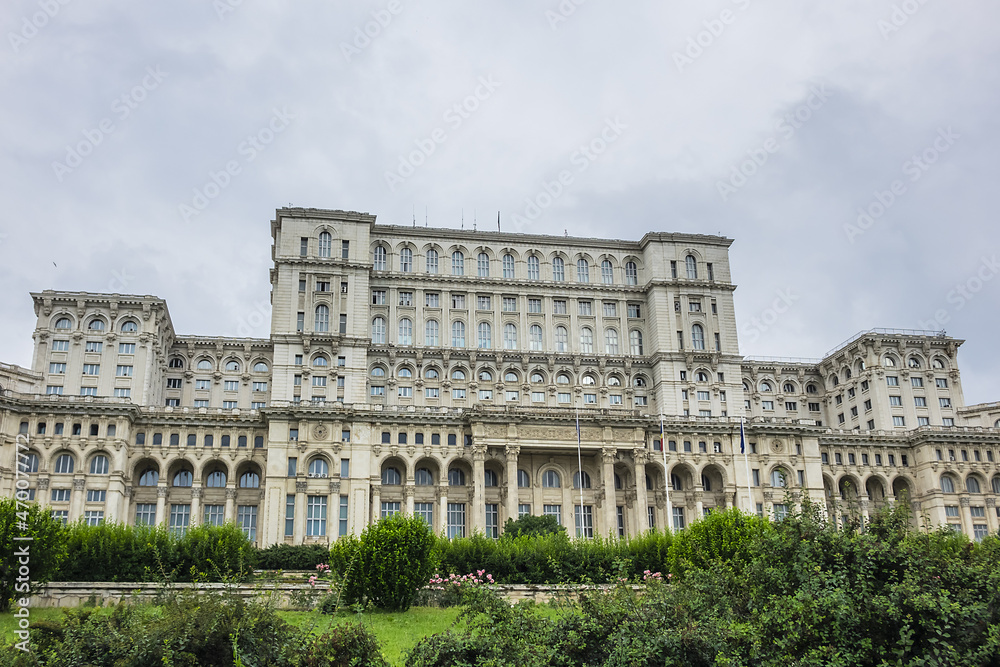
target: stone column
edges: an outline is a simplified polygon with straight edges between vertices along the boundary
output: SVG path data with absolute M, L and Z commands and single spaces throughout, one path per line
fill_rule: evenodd
M 518 459 L 520 447 L 516 445 L 507 445 L 505 450 L 506 456 L 506 468 L 507 486 L 506 509 L 507 518 L 517 520 L 518 514 L 519 497 L 517 476 L 518 464 Z
M 415 488 L 411 479 L 403 489 L 405 501 L 405 513 L 410 516 L 413 516 L 414 512 L 414 498 Z
M 473 449 L 473 487 L 471 514 L 471 532 L 485 532 L 485 468 L 484 464 L 485 458 L 485 447 L 477 444 Z
M 83 515 L 83 510 L 86 491 L 86 479 L 73 479 L 73 487 L 68 522 L 73 523 Z
M 202 487 L 192 487 L 192 493 L 190 511 L 190 518 L 189 525 L 193 527 L 202 523 L 200 515 L 202 491 Z
M 870 500 L 867 495 L 860 497 L 860 506 L 861 514 L 863 518 L 863 522 L 866 527 L 870 522 Z
M 381 516 L 381 485 L 377 483 L 371 484 L 372 494 L 371 498 L 372 498 L 369 516 L 369 525 L 377 522 Z
M 996 514 L 996 499 L 993 497 L 989 497 L 985 499 L 985 505 L 986 521 L 991 535 L 996 535 L 1000 521 Z
M 439 500 L 439 511 L 436 513 L 438 516 L 436 521 L 438 534 L 446 534 L 447 528 L 447 507 L 448 503 L 447 486 L 442 484 L 437 489 L 437 493 Z
M 695 494 L 695 506 L 696 516 L 692 518 L 692 522 L 703 519 L 704 513 L 703 490 L 699 486 Z
M 234 522 L 236 518 L 235 502 L 237 491 L 235 487 L 228 487 L 226 490 L 225 517 L 225 522 Z
M 293 538 L 293 543 L 298 544 L 304 543 L 307 514 L 307 498 L 306 494 L 308 483 L 303 480 L 295 480 L 295 498 Z
M 156 520 L 156 524 L 161 524 L 168 525 L 169 518 L 166 513 L 165 508 L 166 502 L 166 498 L 168 490 L 166 486 L 161 485 L 157 487 Z
M 617 515 L 616 494 L 614 474 L 614 461 L 616 452 L 615 448 L 602 448 L 604 499 L 603 528 L 599 533 L 595 525 L 595 535 L 602 534 L 610 536 L 617 536 Z
M 648 530 L 648 500 L 645 482 L 646 475 L 645 470 L 645 466 L 648 455 L 647 449 L 634 449 L 633 456 L 635 470 L 636 500 L 636 514 L 638 518 L 638 529 L 640 533 Z
M 963 532 L 971 539 L 973 535 L 973 521 L 971 516 L 970 499 L 966 494 L 959 498 L 960 505 L 960 509 L 959 513 Z

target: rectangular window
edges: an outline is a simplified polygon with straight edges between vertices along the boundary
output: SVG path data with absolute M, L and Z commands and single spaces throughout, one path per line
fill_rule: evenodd
M 952 407 L 951 400 L 950 398 L 939 398 L 939 403 L 941 408 L 950 408 Z
M 502 297 L 502 312 L 517 312 L 517 297 Z
M 627 303 L 627 314 L 628 318 L 632 318 L 636 319 L 641 318 L 641 309 L 640 304 L 636 303 Z
M 85 345 L 85 352 L 90 353 L 101 353 L 103 348 L 103 343 L 96 341 L 88 341 Z
M 49 370 L 49 374 L 65 374 L 66 370 L 66 363 L 50 363 Z
M 229 400 L 231 401 L 223 401 L 223 408 L 226 409 L 237 409 L 238 407 L 238 403 L 237 401 L 233 401 Z
M 342 251 L 341 255 L 342 259 L 349 259 L 349 250 L 350 244 L 349 240 L 342 240 Z
M 452 399 L 466 399 L 467 395 L 466 389 L 462 388 L 452 388 Z
M 797 411 L 797 402 L 793 401 L 786 401 L 785 404 L 786 411 L 790 411 L 793 412 Z M 852 409 L 856 412 L 856 408 Z
M 296 320 L 296 332 L 304 332 L 304 322 L 305 312 L 298 312 Z
M 898 377 L 896 376 L 886 376 L 887 384 L 887 386 L 899 386 Z
M 553 299 L 553 314 L 567 314 L 567 301 L 562 299 Z
M 88 489 L 87 494 L 86 501 L 89 503 L 94 502 L 98 502 L 103 503 L 106 499 L 106 490 L 100 490 Z
M 47 385 L 46 390 L 46 395 L 63 395 L 64 386 Z
M 447 517 L 446 534 L 449 539 L 456 537 L 464 537 L 466 530 L 466 505 L 463 503 L 447 503 Z
M 683 530 L 685 527 L 685 512 L 683 507 L 673 507 L 673 527 L 675 531 Z
M 413 291 L 401 291 L 398 293 L 399 299 L 399 306 L 408 307 L 413 306 Z
M 300 256 L 303 257 L 307 256 L 308 252 L 308 244 L 309 240 L 308 237 L 300 237 Z
M 392 516 L 401 512 L 401 502 L 381 502 L 381 509 L 380 518 L 387 518 Z
M 531 392 L 531 402 L 545 402 L 545 396 L 544 392 L 539 392 Z
M 901 396 L 894 396 L 890 395 L 889 398 L 890 402 L 890 406 L 902 406 L 902 401 Z
M 257 508 L 258 509 L 256 505 L 239 505 L 237 508 L 237 523 L 250 541 L 255 543 L 256 539 Z
M 901 427 L 905 426 L 905 417 L 901 416 L 893 416 L 893 423 L 895 427 Z
M 935 382 L 937 388 L 948 388 L 948 380 L 945 378 L 936 378 Z
M 294 535 L 295 496 L 294 494 L 286 494 L 286 500 L 285 523 L 285 536 L 290 537 Z M 208 510 L 206 506 L 206 522 L 207 524 Z
M 70 498 L 70 489 L 51 489 L 51 502 L 69 502 Z
M 578 303 L 579 315 L 584 316 L 593 316 L 592 301 L 586 300 L 580 300 Z
M 69 351 L 69 340 L 53 340 L 52 345 L 52 351 Z
M 440 294 L 435 292 L 425 292 L 425 307 L 432 308 L 440 308 Z
M 424 520 L 424 521 L 428 526 L 433 527 L 433 515 L 434 503 L 414 503 L 414 515 Z
M 973 535 L 976 542 L 981 541 L 988 536 L 989 533 L 987 525 L 977 524 L 973 524 Z
M 453 293 L 451 296 L 451 307 L 454 309 L 466 309 L 465 294 L 457 294 Z
M 338 536 L 346 536 L 348 532 L 348 495 L 340 495 L 339 514 L 339 519 Z
M 83 369 L 83 375 L 99 375 L 100 369 L 100 364 L 84 364 Z
M 499 517 L 498 504 L 487 503 L 485 507 L 485 531 L 487 536 L 496 539 L 499 537 Z
M 587 505 L 585 506 L 575 505 L 574 509 L 576 533 L 577 537 L 593 538 L 594 534 L 593 527 L 593 517 L 592 506 Z
M 985 517 L 985 510 L 983 506 L 971 506 L 970 509 L 971 516 L 974 518 L 980 518 Z
M 531 515 L 531 504 L 518 504 L 518 518 L 525 516 Z
M 425 398 L 432 398 L 436 399 L 440 397 L 440 388 L 425 388 Z
M 372 290 L 372 305 L 386 305 L 386 290 L 380 289 Z
M 655 517 L 655 508 L 650 505 L 647 509 L 647 516 L 648 528 L 651 530 L 655 530 L 656 526 Z
M 220 504 L 208 504 L 204 506 L 204 524 L 209 525 L 219 526 L 223 525 L 225 518 L 224 514 L 225 506 Z
M 753 486 L 760 486 L 760 469 L 752 469 L 752 482 Z
M 327 280 L 316 280 L 316 292 L 330 292 L 330 282 Z
M 560 403 L 565 403 L 567 404 L 571 402 L 571 394 L 568 392 L 559 392 L 557 395 L 557 401 Z
M 561 505 L 543 505 L 543 516 L 551 516 L 555 517 L 558 524 L 562 526 L 561 511 Z
M 327 502 L 327 496 L 307 496 L 307 511 L 306 536 L 326 536 Z
M 528 313 L 542 313 L 542 300 L 539 298 L 528 298 Z
M 190 523 L 190 504 L 171 504 L 170 509 L 170 513 L 169 526 L 171 531 L 174 535 L 181 536 L 185 534 Z
M 603 309 L 603 315 L 606 317 L 617 317 L 617 306 L 616 302 L 609 302 L 605 301 L 602 305 Z

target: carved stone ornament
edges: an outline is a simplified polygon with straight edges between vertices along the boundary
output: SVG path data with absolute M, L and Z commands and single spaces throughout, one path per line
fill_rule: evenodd
M 314 439 L 319 440 L 324 440 L 327 438 L 329 431 L 326 425 L 322 424 L 318 424 L 314 426 L 312 431 Z

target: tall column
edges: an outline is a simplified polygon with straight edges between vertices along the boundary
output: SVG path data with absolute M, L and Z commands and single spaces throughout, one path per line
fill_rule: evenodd
M 305 480 L 296 480 L 295 485 L 294 530 L 293 543 L 298 544 L 303 544 L 306 533 L 307 505 L 307 497 L 306 493 L 308 484 Z
M 985 498 L 985 504 L 986 522 L 989 528 L 989 533 L 992 535 L 996 535 L 998 530 L 998 523 L 1000 523 L 1000 517 L 997 516 L 996 511 L 996 499 L 992 497 Z
M 377 522 L 381 515 L 381 485 L 378 483 L 372 483 L 371 487 L 372 491 L 372 501 L 369 516 L 369 525 Z
M 447 511 L 448 499 L 447 494 L 448 488 L 443 484 L 438 487 L 437 491 L 439 499 L 439 511 L 437 512 L 438 518 L 437 517 L 438 534 L 447 534 Z
M 83 509 L 86 491 L 86 479 L 74 479 L 68 520 L 71 524 L 81 517 Z
M 695 496 L 696 502 L 696 511 L 697 515 L 691 519 L 692 523 L 702 519 L 704 515 L 703 491 L 699 488 L 696 492 Z
M 645 481 L 646 475 L 645 470 L 645 466 L 648 455 L 647 450 L 643 449 L 633 449 L 634 470 L 636 490 L 636 512 L 638 519 L 638 528 L 640 533 L 645 532 L 648 528 L 648 520 L 647 515 L 648 509 L 648 499 Z
M 473 447 L 473 492 L 471 512 L 471 532 L 485 532 L 485 465 L 485 446 L 477 445 Z
M 127 523 L 129 497 L 126 493 L 126 489 L 122 475 L 120 473 L 116 473 L 111 476 L 107 491 L 107 497 L 105 507 L 105 519 L 107 523 L 118 522 L 123 522 Z
M 413 516 L 414 512 L 414 498 L 415 488 L 412 483 L 408 482 L 406 486 L 403 489 L 405 501 L 405 513 L 410 516 Z
M 163 485 L 158 485 L 157 490 L 156 517 L 156 523 L 161 524 L 168 525 L 169 518 L 166 514 L 165 510 L 166 500 L 166 496 L 168 491 L 167 487 Z
M 519 490 L 517 477 L 518 463 L 518 459 L 520 447 L 516 445 L 507 445 L 505 450 L 506 456 L 506 469 L 507 487 L 506 510 L 507 518 L 517 520 L 518 516 L 519 494 Z
M 202 488 L 199 486 L 192 488 L 192 495 L 191 500 L 189 525 L 192 527 L 202 523 L 200 515 L 201 506 Z
M 602 533 L 609 536 L 617 536 L 617 515 L 616 494 L 614 474 L 614 461 L 616 452 L 615 448 L 602 448 L 604 497 L 603 506 L 604 512 Z M 599 533 L 595 529 L 595 536 Z
M 225 522 L 234 522 L 236 519 L 235 502 L 237 491 L 235 487 L 228 487 L 226 490 L 225 517 Z

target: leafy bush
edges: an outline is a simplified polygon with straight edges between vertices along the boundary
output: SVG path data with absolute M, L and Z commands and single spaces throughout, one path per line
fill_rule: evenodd
M 0 612 L 8 611 L 14 599 L 25 598 L 56 576 L 60 565 L 65 559 L 67 552 L 64 525 L 52 517 L 48 509 L 44 509 L 35 503 L 19 503 L 13 498 L 0 498 L 0 595 Z M 20 568 L 27 568 L 27 576 Z M 18 540 L 18 536 L 31 539 Z
M 509 519 L 505 522 L 502 538 L 506 539 L 532 535 L 543 535 L 555 533 L 566 532 L 565 527 L 560 525 L 556 517 L 549 515 L 538 516 L 528 514 L 515 519 Z
M 265 570 L 314 570 L 316 565 L 328 562 L 330 550 L 325 544 L 293 545 L 284 544 L 275 544 L 263 549 L 258 549 L 256 557 L 256 567 Z
M 767 520 L 733 508 L 720 512 L 713 512 L 674 536 L 669 548 L 668 556 L 672 573 L 676 576 L 681 576 L 689 569 L 706 569 L 716 563 L 725 563 L 732 567 L 742 569 L 753 559 L 752 544 L 764 533 L 773 530 L 773 524 Z
M 411 606 L 419 590 L 426 585 L 436 566 L 434 555 L 435 536 L 421 518 L 396 514 L 367 527 L 359 540 L 338 540 L 331 550 L 331 565 L 345 578 L 345 597 L 347 602 L 366 600 L 378 608 L 403 611 Z

